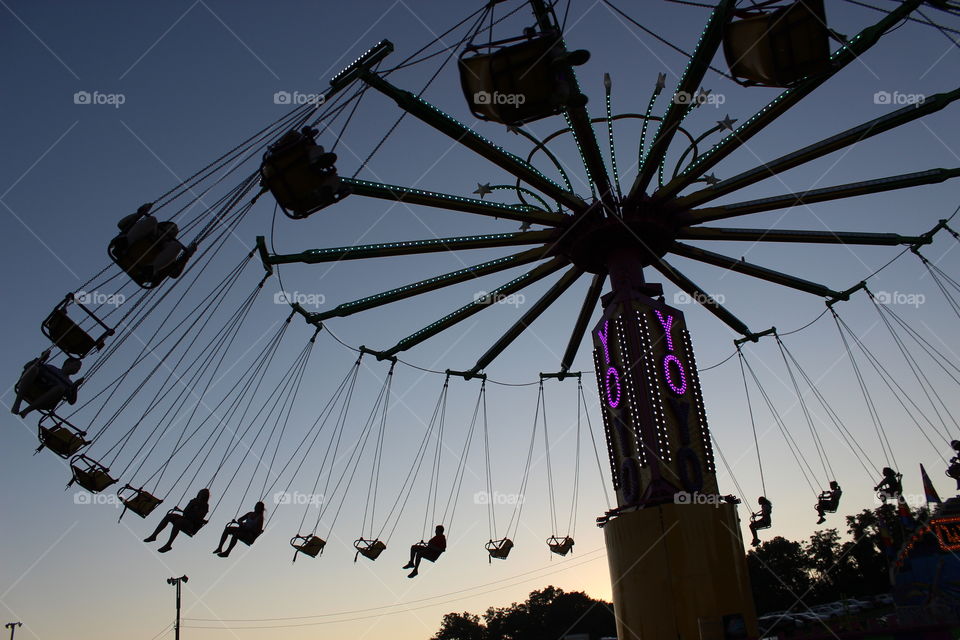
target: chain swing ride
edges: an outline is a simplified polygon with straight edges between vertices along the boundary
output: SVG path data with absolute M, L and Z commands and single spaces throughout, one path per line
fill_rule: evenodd
M 842 492 L 822 431 L 837 433 L 881 495 L 898 499 L 902 491 L 897 461 L 863 369 L 869 365 L 935 451 L 950 445 L 958 423 L 918 358 L 929 358 L 951 382 L 960 384 L 960 368 L 899 314 L 879 303 L 864 280 L 843 291 L 700 247 L 711 242 L 791 243 L 901 247 L 916 256 L 960 320 L 960 284 L 920 252 L 944 233 L 960 240 L 946 219 L 910 237 L 893 233 L 711 226 L 731 218 L 940 183 L 960 176 L 960 168 L 938 168 L 724 204 L 715 202 L 787 171 L 939 112 L 960 98 L 960 87 L 934 95 L 720 180 L 709 172 L 926 5 L 957 16 L 955 3 L 906 0 L 849 39 L 831 30 L 823 0 L 718 1 L 662 114 L 653 114 L 667 83 L 661 73 L 644 112 L 613 113 L 611 75 L 604 75 L 605 115 L 591 117 L 575 71 L 590 59 L 587 50 L 568 50 L 555 4 L 540 0 L 492 0 L 393 68 L 381 69 L 395 45 L 383 39 L 331 79 L 322 101 L 297 106 L 167 192 L 122 219 L 107 251 L 111 263 L 56 305 L 40 327 L 51 346 L 23 368 L 13 411 L 23 417 L 37 411 L 39 446 L 70 462 L 71 483 L 97 493 L 124 482 L 117 494 L 126 510 L 146 520 L 164 503 L 174 504 L 165 517 L 189 537 L 198 534 L 232 487 L 247 480 L 232 524 L 244 545 L 254 545 L 267 523 L 246 528 L 243 506 L 310 471 L 323 504 L 308 504 L 293 539 L 294 557 L 322 555 L 361 466 L 370 469 L 355 556 L 377 561 L 409 507 L 421 472 L 429 471 L 419 555 L 435 563 L 445 550 L 425 540 L 434 527 L 451 532 L 473 440 L 483 441 L 486 493 L 494 495 L 491 434 L 487 413 L 487 368 L 580 279 L 590 280 L 556 373 L 541 373 L 520 496 L 526 492 L 537 435 L 542 430 L 550 512 L 550 556 L 573 552 L 584 437 L 598 453 L 579 372 L 571 370 L 589 328 L 615 501 L 598 521 L 606 537 L 620 637 L 694 638 L 704 626 L 756 630 L 734 495 L 718 507 L 676 504 L 678 492 L 719 495 L 714 449 L 684 313 L 665 304 L 662 285 L 644 280 L 645 272 L 661 276 L 732 329 L 758 460 L 762 510 L 751 517 L 753 533 L 773 526 L 754 411 L 760 397 L 813 494 L 820 524 L 838 509 Z M 820 297 L 834 321 L 885 461 L 881 470 L 827 399 L 775 328 L 756 332 L 667 260 L 673 255 Z M 370 198 L 519 222 L 520 231 L 330 247 L 283 255 L 269 249 L 266 236 L 212 286 L 206 276 L 231 234 L 272 196 L 273 208 L 297 224 L 348 198 Z M 480 184 L 474 198 L 366 180 L 339 174 L 337 154 L 317 143 L 320 135 L 343 137 L 361 100 L 380 93 L 407 115 L 512 175 L 515 184 Z M 220 373 L 228 353 L 249 349 L 239 338 L 268 281 L 284 266 L 515 247 L 526 249 L 313 312 L 290 300 L 290 311 L 224 392 Z M 489 301 L 520 292 L 553 276 L 553 283 L 468 369 L 446 369 L 441 391 L 405 479 L 391 488 L 380 482 L 398 355 L 490 308 Z M 382 350 L 359 347 L 358 356 L 288 457 L 281 456 L 318 336 L 329 331 L 325 323 L 521 266 L 530 269 Z M 568 524 L 559 522 L 544 380 L 577 379 L 576 451 Z M 702 83 L 711 69 L 745 87 L 778 88 L 783 92 L 737 127 L 729 116 L 697 137 L 683 125 L 709 95 Z M 836 310 L 861 291 L 872 303 L 925 397 L 913 398 Z M 532 146 L 527 156 L 513 154 L 421 97 L 454 56 L 469 111 L 479 121 L 502 125 Z M 813 447 L 812 465 L 742 347 L 772 338 Z M 632 182 L 622 190 L 614 139 L 615 122 L 640 122 L 639 165 Z M 478 395 L 464 435 L 446 424 L 450 377 L 479 381 Z M 507 560 L 516 540 L 523 503 L 518 501 L 505 527 L 489 499 L 487 559 Z M 372 358 L 390 365 L 362 423 L 354 424 L 360 366 Z M 440 56 L 445 60 L 420 93 L 402 89 L 389 80 L 393 72 Z M 298 317 L 313 333 L 290 363 L 276 360 Z M 572 139 L 583 166 L 579 194 L 568 166 L 549 144 Z M 496 39 L 499 25 L 523 10 L 532 11 L 532 26 Z M 565 126 L 539 140 L 525 125 L 562 116 Z M 259 166 L 208 206 L 200 200 L 259 160 Z M 77 293 L 115 290 L 123 305 L 85 303 Z M 164 319 L 146 340 L 129 341 L 150 318 Z M 218 497 L 213 505 L 186 499 L 200 488 Z M 458 44 L 427 53 L 449 34 L 460 34 Z M 445 448 L 460 452 L 452 469 L 442 465 Z M 485 197 L 502 191 L 519 201 L 508 205 Z M 711 66 L 722 46 L 728 73 Z M 250 454 L 267 461 L 265 469 L 243 463 Z M 704 540 L 697 550 L 683 543 L 694 532 Z M 606 128 L 609 149 L 602 151 L 596 128 Z M 382 511 L 388 488 L 397 492 L 385 516 Z M 84 378 L 70 379 L 89 361 Z

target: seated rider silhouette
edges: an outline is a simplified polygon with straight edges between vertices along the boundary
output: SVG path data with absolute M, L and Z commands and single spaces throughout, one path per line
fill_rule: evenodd
M 407 577 L 412 578 L 417 576 L 420 563 L 423 558 L 433 562 L 446 550 L 446 540 L 444 534 L 444 527 L 441 525 L 437 525 L 435 531 L 435 536 L 425 543 L 421 542 L 411 546 L 410 553 L 410 560 L 403 568 L 413 570 Z
M 881 481 L 873 489 L 879 492 L 879 497 L 884 504 L 888 499 L 899 500 L 902 492 L 901 474 L 888 467 L 884 467 L 882 471 L 883 477 Z
M 758 500 L 760 507 L 760 511 L 751 514 L 751 522 L 749 527 L 753 536 L 751 545 L 755 547 L 759 545 L 760 541 L 757 535 L 757 530 L 768 528 L 772 525 L 772 503 L 762 495 Z
M 168 513 L 161 521 L 153 533 L 144 540 L 145 543 L 154 542 L 158 536 L 168 524 L 172 526 L 171 534 L 166 544 L 159 548 L 157 552 L 164 553 L 172 549 L 172 544 L 181 530 L 196 531 L 206 523 L 204 519 L 209 509 L 208 505 L 210 494 L 209 490 L 205 488 L 200 490 L 195 498 L 190 500 L 182 513 Z
M 186 248 L 177 237 L 179 230 L 176 224 L 171 221 L 159 222 L 156 217 L 149 213 L 152 203 L 148 203 L 140 207 L 135 213 L 124 217 L 117 223 L 121 233 L 114 239 L 113 244 L 120 266 L 139 283 L 144 282 L 157 283 L 166 277 L 175 278 L 179 277 L 197 247 L 193 244 Z
M 239 539 L 250 545 L 262 532 L 264 527 L 265 506 L 263 502 L 258 502 L 255 506 L 255 510 L 245 514 L 225 527 L 217 548 L 212 552 L 223 558 L 227 558 Z M 228 536 L 232 537 L 228 546 L 224 551 L 223 546 Z
M 78 373 L 83 363 L 79 358 L 68 357 L 60 368 L 47 362 L 51 350 L 46 350 L 40 356 L 26 363 L 16 386 L 18 394 L 10 411 L 24 417 L 33 410 L 48 412 L 53 411 L 60 402 L 64 401 L 74 405 L 77 400 L 77 390 L 84 378 L 73 381 L 70 376 Z M 27 407 L 21 411 L 22 402 L 27 401 Z
M 834 512 L 837 510 L 842 492 L 841 488 L 836 481 L 831 481 L 829 490 L 821 492 L 818 497 L 818 501 L 815 508 L 818 513 L 819 517 L 817 524 L 821 524 L 825 522 L 825 512 Z
M 950 443 L 955 455 L 950 460 L 946 474 L 957 481 L 957 490 L 960 491 L 960 441 L 954 440 Z

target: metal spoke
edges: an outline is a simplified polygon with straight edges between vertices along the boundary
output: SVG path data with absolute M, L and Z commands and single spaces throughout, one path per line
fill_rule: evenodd
M 569 263 L 566 259 L 557 257 L 544 264 L 537 267 L 530 271 L 491 291 L 485 299 L 479 299 L 462 307 L 402 340 L 392 347 L 382 353 L 389 357 L 416 345 L 468 318 L 482 310 L 491 306 L 490 301 L 502 297 L 510 295 L 524 288 L 561 269 Z
M 749 263 L 742 259 L 738 260 L 733 258 L 681 243 L 675 242 L 671 247 L 670 252 L 680 256 L 716 266 L 764 280 L 776 284 L 792 288 L 819 296 L 830 298 L 839 297 L 840 293 L 822 285 Z
M 472 374 L 482 371 L 518 337 L 584 273 L 580 268 L 572 267 L 500 338 L 477 362 L 471 370 Z
M 723 32 L 729 16 L 735 4 L 735 0 L 721 0 L 714 9 L 701 36 L 696 49 L 692 55 L 655 136 L 648 152 L 641 165 L 639 173 L 627 197 L 628 200 L 635 200 L 643 194 L 660 166 L 679 126 L 695 106 L 694 98 L 717 50 L 722 42 Z
M 314 319 L 322 321 L 334 317 L 345 317 L 355 313 L 377 307 L 490 274 L 526 264 L 548 257 L 543 248 L 536 248 L 517 254 L 492 260 L 383 292 L 339 305 L 331 310 L 313 314 Z
M 952 178 L 960 177 L 960 169 L 945 169 L 940 168 L 930 170 L 806 191 L 716 207 L 692 210 L 679 214 L 678 219 L 683 224 L 694 224 L 803 205 L 889 191 L 923 185 L 939 183 Z
M 949 104 L 960 98 L 960 88 L 951 92 L 938 94 L 925 99 L 923 103 L 907 106 L 775 159 L 723 181 L 712 187 L 700 190 L 671 203 L 671 207 L 690 208 L 715 199 L 826 155 L 941 110 Z
M 469 198 L 429 191 L 356 179 L 343 178 L 340 182 L 351 187 L 353 194 L 407 203 L 464 212 L 517 221 L 552 226 L 562 226 L 569 223 L 570 216 L 553 212 L 548 212 L 526 206 L 510 205 L 473 198 Z
M 866 245 L 889 246 L 927 244 L 933 240 L 925 236 L 904 236 L 893 233 L 868 233 L 856 232 L 766 229 L 727 228 L 707 227 L 686 227 L 679 230 L 677 234 L 678 239 L 759 242 L 776 242 Z
M 747 326 L 712 297 L 707 294 L 696 284 L 661 258 L 657 263 L 652 265 L 670 281 L 735 331 L 745 336 L 753 335 Z
M 264 249 L 261 255 L 267 265 L 276 264 L 299 263 L 312 264 L 380 257 L 387 257 L 473 249 L 498 248 L 511 246 L 550 243 L 561 233 L 553 230 L 536 231 L 440 238 L 339 247 L 314 249 L 295 254 L 266 254 Z M 258 237 L 258 246 L 263 242 L 263 237 Z
M 557 201 L 575 212 L 583 212 L 588 206 L 583 200 L 546 177 L 541 172 L 521 158 L 504 150 L 431 104 L 412 93 L 398 88 L 372 72 L 366 71 L 360 77 L 371 86 L 394 100 L 402 109 L 466 147 L 474 151 Z
M 654 200 L 658 202 L 669 200 L 705 173 L 805 97 L 878 42 L 883 34 L 900 22 L 921 5 L 923 0 L 906 0 L 877 23 L 865 29 L 830 56 L 834 67 L 829 73 L 808 77 L 795 86 L 785 90 L 780 95 L 692 163 L 677 177 L 655 192 Z
M 594 277 L 588 290 L 561 362 L 561 371 L 566 372 L 570 368 L 586 332 L 589 322 L 592 317 L 600 298 L 601 292 L 606 279 L 606 274 L 598 274 Z

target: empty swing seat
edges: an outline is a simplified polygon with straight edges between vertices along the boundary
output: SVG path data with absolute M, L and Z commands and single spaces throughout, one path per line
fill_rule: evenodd
M 127 510 L 131 511 L 142 518 L 146 518 L 158 506 L 162 503 L 162 499 L 158 498 L 142 488 L 137 489 L 128 484 L 116 492 L 118 497 L 124 506 L 124 510 L 121 514 L 121 518 Z
M 371 560 L 376 560 L 379 556 L 386 548 L 386 544 L 379 540 L 368 540 L 361 537 L 353 543 L 358 555 L 362 555 Z M 355 555 L 355 562 L 357 558 L 357 555 Z
M 38 436 L 41 443 L 36 452 L 46 448 L 62 458 L 68 459 L 89 443 L 85 438 L 86 432 L 79 429 L 67 421 L 53 413 L 47 413 L 40 420 L 38 426 Z
M 563 556 L 567 555 L 572 549 L 575 543 L 573 537 L 566 536 L 562 538 L 558 538 L 557 536 L 552 536 L 546 540 L 551 552 Z
M 269 189 L 286 215 L 294 219 L 301 219 L 341 200 L 351 193 L 350 188 L 342 183 L 335 168 L 336 155 L 326 151 L 313 140 L 317 130 L 306 128 L 301 131 L 290 131 L 268 148 L 264 155 L 260 171 L 262 185 Z
M 514 44 L 515 39 L 468 47 L 459 60 L 461 86 L 471 112 L 479 119 L 510 125 L 518 125 L 561 113 L 568 106 L 585 104 L 586 99 L 579 91 L 570 67 L 585 63 L 590 54 L 583 50 L 567 52 L 560 37 L 555 34 L 542 34 Z
M 506 559 L 514 545 L 514 543 L 508 537 L 494 541 L 492 540 L 485 544 L 485 549 L 488 551 L 489 559 Z
M 69 294 L 47 317 L 42 324 L 41 329 L 44 335 L 66 354 L 78 358 L 83 358 L 91 352 L 102 348 L 107 337 L 113 335 L 113 330 L 104 323 L 82 303 L 76 301 L 73 294 Z M 72 302 L 88 314 L 103 330 L 99 337 L 94 338 L 68 315 L 67 308 Z
M 191 537 L 192 537 L 209 522 L 206 520 L 192 520 L 183 517 L 183 510 L 179 507 L 175 507 L 168 511 L 168 515 L 179 515 L 180 517 L 176 525 L 183 533 Z
M 321 554 L 326 545 L 326 541 L 315 535 L 310 535 L 306 536 L 298 535 L 292 538 L 290 542 L 291 546 L 295 549 L 294 562 L 299 553 L 303 553 L 314 558 Z
M 806 77 L 825 73 L 831 69 L 829 36 L 823 0 L 797 0 L 786 5 L 767 11 L 746 10 L 735 13 L 735 18 L 726 27 L 724 38 L 724 53 L 731 73 L 739 84 L 746 86 L 791 87 Z
M 75 482 L 85 489 L 93 493 L 99 493 L 118 481 L 109 475 L 109 469 L 86 455 L 81 454 L 73 457 L 70 464 L 73 475 L 73 478 L 67 486 Z

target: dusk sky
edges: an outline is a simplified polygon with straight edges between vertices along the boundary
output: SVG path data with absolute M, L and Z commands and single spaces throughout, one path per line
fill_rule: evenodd
M 191 420 L 192 400 L 166 417 L 169 399 L 187 388 L 214 340 L 265 274 L 255 257 L 226 292 L 219 284 L 263 236 L 278 253 L 357 244 L 517 231 L 517 222 L 352 196 L 301 221 L 275 214 L 273 197 L 263 195 L 204 268 L 190 271 L 92 376 L 88 357 L 75 421 L 100 437 L 88 451 L 122 475 L 119 484 L 94 498 L 72 485 L 67 462 L 37 448 L 37 417 L 6 414 L 0 465 L 0 623 L 23 621 L 16 638 L 172 639 L 174 591 L 164 580 L 185 574 L 183 636 L 200 640 L 258 637 L 416 640 L 434 635 L 444 613 L 508 605 L 549 584 L 611 598 L 602 531 L 593 523 L 612 495 L 589 340 L 575 358 L 587 400 L 577 460 L 577 380 L 544 383 L 558 531 L 552 530 L 543 435 L 536 439 L 514 551 L 507 560 L 488 563 L 483 543 L 503 535 L 522 484 L 537 403 L 537 374 L 556 371 L 590 279 L 583 277 L 487 370 L 488 433 L 497 530 L 488 530 L 483 424 L 475 427 L 458 492 L 453 490 L 479 389 L 478 380 L 451 379 L 436 495 L 441 513 L 452 492 L 456 517 L 448 525 L 449 551 L 412 581 L 402 569 L 409 546 L 430 530 L 430 455 L 416 474 L 408 500 L 398 500 L 444 383 L 442 369 L 467 370 L 558 277 L 552 276 L 399 356 L 385 425 L 379 484 L 371 485 L 376 432 L 357 460 L 341 455 L 332 467 L 329 496 L 313 488 L 331 444 L 329 425 L 309 451 L 299 445 L 357 357 L 349 347 L 385 348 L 532 267 L 520 267 L 325 324 L 306 365 L 281 438 L 270 431 L 289 405 L 284 379 L 314 331 L 295 317 L 262 376 L 257 361 L 288 315 L 282 292 L 299 296 L 309 310 L 320 310 L 523 249 L 478 250 L 311 265 L 283 265 L 265 284 L 226 354 Z M 337 72 L 382 38 L 397 47 L 380 68 L 392 68 L 481 6 L 478 2 L 375 0 L 348 3 L 187 1 L 147 2 L 0 0 L 4 153 L 0 161 L 0 215 L 6 315 L 2 319 L 6 409 L 22 366 L 49 346 L 39 327 L 54 305 L 110 264 L 106 251 L 119 219 L 158 197 L 290 110 L 293 101 L 323 92 Z M 858 361 L 894 456 L 888 461 L 833 319 L 816 297 L 676 257 L 670 261 L 756 331 L 775 327 L 864 452 L 853 454 L 809 392 L 805 403 L 845 497 L 825 526 L 845 530 L 842 515 L 874 507 L 875 470 L 892 463 L 903 473 L 905 494 L 922 495 L 918 464 L 925 464 L 942 496 L 952 495 L 952 481 L 943 476 L 951 438 L 960 437 L 958 385 L 901 329 L 899 334 L 920 367 L 915 374 L 863 291 L 835 309 L 893 379 L 889 386 L 858 351 Z M 666 282 L 665 301 L 684 312 L 692 336 L 711 430 L 730 467 L 718 464 L 720 491 L 741 494 L 743 524 L 763 491 L 775 504 L 773 535 L 805 540 L 815 529 L 814 497 L 829 479 L 775 342 L 768 337 L 743 349 L 800 453 L 803 472 L 757 389 L 751 388 L 763 479 L 731 330 Z M 714 169 L 721 180 L 928 96 L 957 89 L 960 35 L 908 21 Z M 691 242 L 843 291 L 868 277 L 870 291 L 955 366 L 960 366 L 959 317 L 919 259 L 908 252 L 875 275 L 902 247 Z M 592 53 L 577 73 L 592 116 L 604 116 L 603 74 L 612 75 L 614 113 L 642 113 L 661 72 L 671 93 L 688 59 L 632 25 L 603 1 L 575 0 L 566 15 L 566 43 Z M 956 105 L 723 198 L 725 204 L 930 169 L 960 167 L 960 132 Z M 920 234 L 960 208 L 959 180 L 747 216 L 714 226 Z M 413 118 L 406 117 L 356 177 L 473 198 L 479 184 L 513 182 L 504 171 Z M 369 90 L 344 129 L 346 112 L 317 138 L 337 153 L 339 174 L 352 177 L 402 113 L 394 102 Z M 728 116 L 740 124 L 778 95 L 774 88 L 745 88 L 712 71 L 703 83 L 713 96 L 683 123 L 695 138 Z M 693 50 L 710 10 L 661 0 L 612 3 L 679 49 Z M 181 536 L 165 556 L 142 542 L 165 511 L 213 479 L 210 524 L 193 538 Z M 510 151 L 526 158 L 530 142 L 469 114 L 454 63 L 461 46 L 422 96 Z M 361 437 L 389 365 L 364 357 L 340 448 L 348 451 Z M 263 537 L 224 560 L 211 554 L 223 525 L 262 499 L 271 518 Z M 203 326 L 160 363 L 152 356 L 132 369 L 108 401 L 85 403 L 123 373 L 158 336 L 187 331 L 199 315 Z M 128 512 L 118 524 L 117 487 L 154 482 L 165 503 L 144 521 Z M 827 0 L 828 23 L 850 38 L 883 14 L 843 0 Z M 615 130 L 618 169 L 625 187 L 636 175 L 640 125 L 623 119 Z M 317 532 L 330 539 L 323 556 L 292 561 L 291 536 L 311 532 L 322 499 L 333 502 Z M 943 231 L 920 252 L 955 281 L 960 271 L 958 241 Z M 229 431 L 250 434 L 239 442 L 205 441 L 214 431 L 202 418 L 222 401 L 239 407 Z M 383 532 L 388 548 L 377 561 L 354 560 L 352 540 L 369 533 L 370 486 L 376 487 L 373 533 Z M 191 219 L 256 170 L 264 145 L 183 216 Z M 445 58 L 444 53 L 389 75 L 391 83 L 419 93 Z M 591 196 L 576 149 L 565 135 L 551 145 L 583 198 Z M 575 553 L 563 558 L 550 554 L 543 540 L 567 531 L 579 468 Z M 493 29 L 496 39 L 516 35 L 532 21 L 526 8 Z M 189 433 L 198 430 L 165 468 L 173 440 L 151 450 L 152 435 Z M 139 296 L 122 274 L 93 295 Z M 566 126 L 561 116 L 527 126 L 540 139 Z M 956 31 L 960 19 L 927 6 L 923 14 Z M 465 26 L 425 51 L 435 53 L 467 36 Z M 254 383 L 241 400 L 229 391 L 251 372 Z M 532 162 L 552 179 L 560 176 L 541 153 Z M 684 149 L 678 136 L 667 159 L 670 171 Z M 497 190 L 487 200 L 515 204 L 510 192 Z M 511 0 L 497 5 L 495 18 L 521 5 Z M 606 157 L 606 126 L 595 129 Z M 662 115 L 669 98 L 665 92 L 653 112 Z M 192 195 L 157 215 L 175 213 Z M 600 446 L 600 471 L 590 437 Z M 712 66 L 727 69 L 721 52 Z M 898 3 L 873 0 L 887 11 Z

